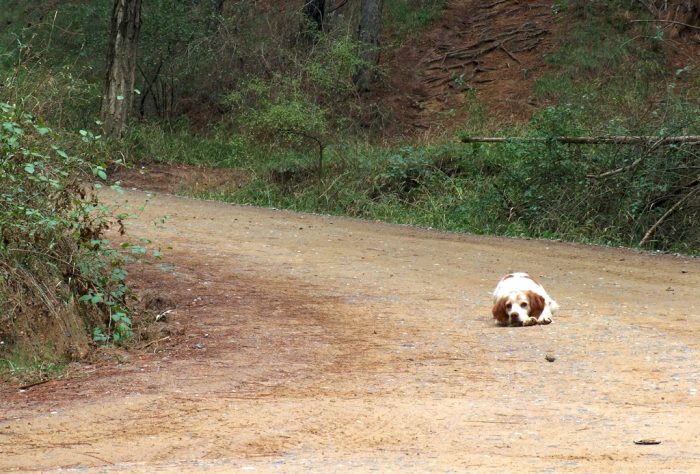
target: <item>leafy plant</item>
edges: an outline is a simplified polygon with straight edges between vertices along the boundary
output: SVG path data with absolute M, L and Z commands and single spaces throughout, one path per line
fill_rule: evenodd
M 0 376 L 6 374 L 15 379 L 20 380 L 24 383 L 33 383 L 42 381 L 59 376 L 65 369 L 66 365 L 64 361 L 57 357 L 49 347 L 40 347 L 31 353 L 24 352 L 16 349 L 8 353 L 4 358 L 0 358 Z
M 67 151 L 67 146 L 87 145 L 100 138 L 84 130 L 75 137 L 55 132 L 28 113 L 13 105 L 0 102 L 0 306 L 0 338 L 9 348 L 21 343 L 31 344 L 33 340 L 54 344 L 57 352 L 75 353 L 75 347 L 61 348 L 61 341 L 44 341 L 42 334 L 46 327 L 63 326 L 72 339 L 69 345 L 79 344 L 80 318 L 87 325 L 104 325 L 106 338 L 122 343 L 132 335 L 128 301 L 130 293 L 125 281 L 127 274 L 124 266 L 128 257 L 124 252 L 112 248 L 103 236 L 105 229 L 114 225 L 121 229 L 125 215 L 115 213 L 115 209 L 101 202 L 85 183 L 95 179 L 103 182 L 107 178 L 106 167 Z

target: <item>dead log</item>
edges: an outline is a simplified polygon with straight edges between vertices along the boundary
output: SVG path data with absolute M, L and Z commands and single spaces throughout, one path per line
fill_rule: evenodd
M 656 144 L 658 141 L 658 146 L 671 144 L 686 143 L 696 144 L 700 143 L 700 135 L 689 135 L 687 136 L 671 136 L 667 137 L 649 136 L 608 136 L 586 137 L 568 137 L 564 136 L 554 137 L 485 137 L 481 136 L 471 137 L 461 137 L 460 141 L 464 143 L 495 143 L 518 142 L 555 142 L 571 144 Z
M 663 23 L 677 25 L 685 27 L 691 29 L 700 30 L 700 26 L 690 24 L 678 21 L 673 20 L 655 19 L 643 20 L 645 19 L 639 19 L 637 20 L 631 20 L 630 23 L 646 22 L 650 22 Z

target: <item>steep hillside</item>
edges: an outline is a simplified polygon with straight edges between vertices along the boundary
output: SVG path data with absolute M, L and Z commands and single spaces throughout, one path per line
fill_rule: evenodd
M 528 118 L 534 110 L 530 97 L 533 81 L 545 68 L 543 55 L 552 49 L 551 37 L 558 11 L 549 4 L 534 3 L 526 0 L 502 1 L 455 0 L 446 10 L 442 18 L 425 34 L 395 51 L 387 59 L 388 78 L 386 86 L 377 93 L 376 99 L 385 104 L 392 114 L 390 133 L 416 132 L 423 130 L 449 129 L 453 123 L 485 118 L 489 121 L 505 124 L 521 121 Z M 481 111 L 469 106 L 479 98 L 487 110 Z

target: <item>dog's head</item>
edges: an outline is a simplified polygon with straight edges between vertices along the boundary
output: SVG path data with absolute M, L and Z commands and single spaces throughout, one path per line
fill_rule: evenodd
M 543 312 L 545 305 L 545 301 L 544 297 L 532 291 L 528 290 L 526 291 L 513 291 L 502 297 L 497 300 L 492 309 L 493 317 L 502 325 L 520 325 L 529 318 L 538 318 Z

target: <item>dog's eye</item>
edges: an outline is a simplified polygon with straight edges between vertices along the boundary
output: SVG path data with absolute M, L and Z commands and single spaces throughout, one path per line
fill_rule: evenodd
M 512 305 L 511 303 L 507 303 L 506 307 L 509 311 L 511 309 Z
M 527 303 L 525 302 L 523 302 L 519 305 L 523 308 L 526 308 L 527 307 Z

